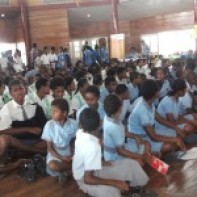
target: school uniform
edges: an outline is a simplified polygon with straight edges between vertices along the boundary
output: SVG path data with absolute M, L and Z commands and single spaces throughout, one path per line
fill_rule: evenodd
M 192 109 L 193 100 L 192 97 L 192 93 L 191 93 L 188 91 L 187 91 L 184 96 L 179 98 L 179 111 L 181 115 L 183 115 L 187 113 L 187 109 Z
M 103 104 L 100 102 L 98 102 L 98 106 L 97 109 L 96 109 L 100 117 L 100 120 L 103 121 L 105 113 L 104 110 Z M 79 123 L 79 119 L 81 112 L 85 109 L 90 107 L 86 104 L 80 108 L 77 112 L 76 119 L 77 123 Z
M 41 57 L 41 61 L 42 65 L 46 65 L 44 66 L 49 65 L 50 65 L 49 56 L 49 54 L 42 54 Z
M 133 84 L 134 83 L 129 83 L 131 84 L 127 84 L 127 86 L 129 93 L 130 97 L 130 101 L 133 103 L 135 100 L 136 99 L 138 98 L 139 94 L 139 90 L 138 86 Z
M 48 120 L 49 119 L 51 118 L 51 104 L 52 100 L 50 96 L 48 95 L 44 98 L 41 100 L 38 96 L 36 92 L 26 95 L 25 100 L 26 103 L 29 104 L 33 104 L 37 103 L 40 107 L 41 106 Z
M 105 98 L 110 94 L 107 88 L 102 88 L 100 91 L 100 102 L 103 103 L 104 103 Z
M 0 95 L 0 111 L 1 109 L 4 105 L 5 104 L 3 95 Z
M 112 165 L 107 167 L 102 167 L 102 159 L 101 146 L 99 142 L 99 139 L 92 135 L 87 133 L 83 132 L 83 130 L 79 130 L 76 135 L 75 148 L 75 154 L 74 154 L 72 166 L 74 178 L 79 186 L 79 187 L 83 192 L 95 197 L 121 197 L 121 191 L 115 187 L 104 185 L 89 185 L 84 182 L 84 177 L 85 171 L 94 171 L 94 176 L 106 179 L 112 179 L 125 181 L 129 181 L 131 186 L 143 186 L 147 183 L 148 179 L 147 175 L 145 173 L 137 162 L 129 159 L 125 159 L 118 161 L 112 162 Z
M 168 80 L 164 80 L 163 83 L 163 84 L 160 90 L 159 94 L 159 98 L 161 99 L 168 95 L 168 92 L 172 90 L 171 89 L 170 84 Z
M 80 92 L 81 91 L 77 92 L 74 96 L 71 101 L 70 107 L 71 115 L 74 111 L 75 110 L 76 111 L 80 109 L 82 106 L 86 104 L 86 102 L 84 98 Z
M 132 109 L 133 109 L 132 105 L 131 105 L 129 100 L 123 100 L 122 105 L 121 114 L 120 112 L 120 117 L 119 117 L 122 122 L 125 121 L 126 121 L 126 115 L 131 113 Z
M 75 138 L 76 133 L 78 128 L 77 125 L 76 121 L 72 119 L 67 119 L 63 126 L 60 123 L 53 120 L 48 121 L 45 126 L 43 131 L 42 138 L 44 140 L 48 142 L 52 142 L 53 143 L 53 147 L 55 150 L 59 155 L 68 157 L 71 156 L 70 143 L 73 138 Z M 55 161 L 62 162 L 61 160 L 54 156 L 49 152 L 48 151 L 46 159 L 46 163 L 48 164 L 52 161 Z M 57 176 L 59 173 L 47 168 L 47 172 L 52 176 Z
M 41 107 L 37 105 L 26 104 L 20 105 L 13 100 L 5 104 L 1 110 L 0 125 L 0 131 L 8 129 L 14 127 L 12 128 L 29 127 L 38 127 L 43 128 L 46 122 L 46 118 L 43 111 Z M 12 135 L 20 139 L 36 139 L 41 138 L 39 137 L 41 136 L 32 134 L 26 133 L 22 134 Z
M 117 84 L 125 84 L 126 86 L 127 82 L 127 79 L 124 79 L 120 80 L 117 76 L 116 78 Z
M 149 106 L 143 98 L 141 97 L 137 102 L 135 105 L 133 110 L 129 117 L 128 124 L 128 131 L 137 135 L 143 139 L 147 141 L 151 144 L 151 148 L 152 152 L 160 152 L 161 149 L 163 145 L 163 142 L 157 142 L 152 140 L 148 135 L 144 127 L 149 126 L 154 126 L 155 124 L 155 108 L 153 103 L 152 106 Z M 128 146 L 133 144 L 133 140 L 129 138 L 127 142 Z
M 30 94 L 36 92 L 36 90 L 35 83 L 31 84 L 28 88 L 28 94 Z
M 169 96 L 164 97 L 162 100 L 159 104 L 157 111 L 161 117 L 167 119 L 167 114 L 172 114 L 175 121 L 177 121 L 179 118 L 180 113 L 179 110 L 179 101 L 176 101 L 173 97 Z M 168 127 L 157 122 L 156 123 L 156 130 L 158 134 L 165 135 L 171 137 L 176 137 L 176 133 L 175 130 L 171 129 Z M 185 124 L 181 124 L 177 126 L 182 129 L 184 128 Z

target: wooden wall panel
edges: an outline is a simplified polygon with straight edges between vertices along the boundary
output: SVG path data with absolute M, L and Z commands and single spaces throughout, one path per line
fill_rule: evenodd
M 131 46 L 136 46 L 139 50 L 140 46 L 140 39 L 141 35 L 146 34 L 150 34 L 159 32 L 164 31 L 177 30 L 184 29 L 193 28 L 194 20 L 193 11 L 187 11 L 189 12 L 184 12 L 165 15 L 158 16 L 139 19 L 135 20 L 127 21 L 120 21 L 119 24 L 119 32 L 121 33 L 125 33 L 126 37 L 125 41 L 126 43 L 126 50 L 128 53 L 128 51 Z M 78 26 L 80 25 L 74 25 L 70 26 L 70 36 L 72 39 L 81 38 L 87 38 L 99 36 L 109 36 L 113 31 L 112 27 L 112 23 L 106 23 L 102 22 L 104 23 L 100 23 Z
M 49 46 L 53 46 L 57 47 L 62 46 L 68 46 L 69 40 L 69 27 L 68 22 L 67 11 L 64 9 L 53 9 L 51 10 L 33 10 L 29 12 L 29 17 L 30 29 L 31 39 L 32 43 L 36 42 L 41 49 L 45 45 Z
M 15 30 L 16 28 L 14 20 L 8 19 L 0 19 L 0 42 L 15 43 L 16 39 L 16 32 Z

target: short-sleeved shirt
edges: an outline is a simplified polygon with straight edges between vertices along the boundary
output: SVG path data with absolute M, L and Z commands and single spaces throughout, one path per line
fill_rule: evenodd
M 24 121 L 24 118 L 22 110 L 21 105 L 20 105 L 13 100 L 11 101 L 10 101 L 6 104 L 5 104 L 1 110 L 0 125 L 0 130 L 5 130 L 11 128 L 13 120 L 14 121 Z M 26 113 L 28 119 L 30 119 L 34 117 L 36 112 L 36 105 L 26 104 L 24 104 L 23 107 Z
M 45 97 L 45 98 L 41 100 L 38 96 L 36 92 L 26 95 L 25 99 L 25 103 L 30 104 L 34 104 L 36 103 L 43 108 L 43 110 L 48 120 L 49 118 L 50 120 L 51 114 L 51 103 L 53 99 L 51 99 L 51 97 L 49 95 Z
M 162 99 L 162 100 L 159 104 L 159 105 L 157 109 L 157 111 L 161 117 L 166 118 L 167 118 L 167 114 L 172 114 L 174 119 L 174 120 L 178 120 L 179 116 L 179 101 L 176 101 L 173 97 L 169 96 L 167 96 Z M 159 129 L 159 128 L 164 129 L 165 127 L 165 126 L 157 122 L 156 124 L 156 128 Z
M 131 105 L 129 100 L 123 100 L 122 108 L 120 116 L 120 120 L 123 121 L 125 120 L 126 116 L 127 113 L 131 113 L 132 109 L 133 109 L 132 105 Z
M 71 101 L 70 110 L 72 114 L 75 109 L 76 111 L 80 109 L 82 106 L 86 104 L 86 102 L 84 98 L 81 94 L 79 91 L 77 94 L 75 94 Z
M 83 179 L 86 170 L 87 171 L 92 171 L 101 170 L 102 168 L 102 161 L 101 146 L 98 139 L 94 136 L 90 134 L 86 133 L 82 130 L 78 130 L 76 136 L 75 147 L 75 151 L 73 159 L 72 168 L 73 173 L 75 180 L 79 180 Z
M 106 116 L 104 118 L 103 126 L 104 138 L 103 136 L 104 144 L 104 159 L 107 161 L 112 161 L 117 160 L 121 158 L 121 156 L 119 156 L 116 149 L 119 147 L 123 147 L 125 142 L 125 129 L 121 121 L 116 121 Z
M 192 107 L 193 102 L 191 93 L 190 92 L 186 92 L 184 96 L 179 98 L 179 111 L 181 115 L 183 115 L 187 113 L 187 109 L 191 109 Z
M 100 91 L 100 102 L 103 103 L 104 103 L 105 98 L 110 94 L 107 88 L 102 88 Z
M 129 93 L 131 102 L 135 102 L 133 101 L 138 98 L 139 94 L 139 90 L 138 86 L 131 83 L 129 84 L 127 84 L 127 86 Z
M 159 93 L 159 97 L 162 98 L 166 96 L 167 96 L 168 93 L 171 89 L 170 84 L 168 80 L 164 80 L 164 81 Z
M 53 143 L 54 148 L 57 152 L 59 154 L 62 156 L 70 156 L 71 154 L 70 147 L 70 143 L 73 138 L 75 138 L 77 130 L 78 129 L 76 121 L 71 119 L 67 119 L 67 121 L 63 124 L 65 125 L 60 125 L 60 123 L 53 120 L 48 121 L 45 126 L 44 129 L 42 136 L 42 139 Z M 49 151 L 47 156 L 51 155 Z
M 155 122 L 155 108 L 153 103 L 152 106 L 149 106 L 143 98 L 140 98 L 137 103 L 136 103 L 132 112 L 129 117 L 128 124 L 128 131 L 138 135 L 140 136 L 147 137 L 147 135 L 146 131 L 144 127 L 149 126 L 154 126 Z
M 98 101 L 98 106 L 97 111 L 100 117 L 101 121 L 104 119 L 105 112 L 104 111 L 103 104 L 99 102 Z M 81 112 L 85 109 L 90 107 L 86 104 L 87 105 L 82 106 L 77 112 L 76 120 L 78 124 L 79 123 L 79 119 Z

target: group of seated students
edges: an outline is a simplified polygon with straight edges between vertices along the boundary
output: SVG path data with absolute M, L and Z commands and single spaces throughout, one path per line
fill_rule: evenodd
M 47 153 L 46 159 L 47 173 L 52 176 L 59 176 L 62 182 L 71 171 L 80 189 L 91 196 L 102 197 L 119 197 L 125 194 L 138 192 L 140 196 L 155 196 L 155 194 L 138 188 L 146 186 L 149 178 L 143 168 L 145 164 L 150 164 L 154 154 L 161 158 L 164 154 L 179 150 L 186 151 L 185 142 L 191 135 L 195 136 L 197 122 L 196 109 L 197 111 L 196 75 L 190 67 L 188 61 L 183 60 L 176 64 L 175 75 L 174 79 L 169 66 L 162 66 L 156 69 L 152 67 L 151 78 L 147 79 L 146 73 L 138 73 L 140 65 L 134 63 L 125 65 L 117 62 L 104 66 L 94 65 L 88 69 L 82 68 L 73 68 L 76 72 L 69 75 L 59 71 L 46 79 L 45 73 L 39 73 L 34 75 L 33 83 L 28 85 L 22 76 L 14 76 L 10 78 L 8 83 L 2 80 L 0 84 L 0 157 L 4 158 L 10 146 L 17 150 L 35 153 Z M 3 164 L 0 168 L 1 174 L 17 169 L 24 164 L 25 160 L 21 159 L 13 163 Z

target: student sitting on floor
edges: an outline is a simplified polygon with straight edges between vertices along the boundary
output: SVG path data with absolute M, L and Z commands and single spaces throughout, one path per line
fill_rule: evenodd
M 48 120 L 50 117 L 51 101 L 49 97 L 50 91 L 50 87 L 49 82 L 48 80 L 44 78 L 40 78 L 36 83 L 35 85 L 36 87 L 36 92 L 31 93 L 26 96 L 25 101 L 28 104 L 33 104 L 37 103 L 40 107 L 41 106 Z
M 120 117 L 119 117 L 122 122 L 127 123 L 127 120 L 128 116 L 131 112 L 133 108 L 131 104 L 130 103 L 129 96 L 129 92 L 127 86 L 124 84 L 119 84 L 118 86 L 117 84 L 116 90 L 115 92 L 118 97 L 122 103 L 122 105 Z
M 130 79 L 131 83 L 129 84 L 127 84 L 128 89 L 130 96 L 130 100 L 132 104 L 138 97 L 139 95 L 139 85 L 141 84 L 142 80 L 141 75 L 137 72 L 134 72 L 130 73 Z
M 64 97 L 65 89 L 65 83 L 63 78 L 59 77 L 55 77 L 51 79 L 50 84 L 51 94 L 51 98 L 52 100 L 56 99 L 60 99 Z
M 65 98 L 67 101 L 70 107 L 71 101 L 74 95 L 74 91 L 76 90 L 76 86 L 73 78 L 71 77 L 66 77 L 65 80 L 65 90 L 66 90 L 65 94 Z
M 88 81 L 88 80 L 84 78 L 80 78 L 82 79 L 79 79 L 77 89 L 74 96 L 71 101 L 71 106 L 70 104 L 71 109 L 70 111 L 74 116 L 75 118 L 77 112 L 82 106 L 86 104 L 86 102 L 84 96 L 85 98 L 85 92 L 88 86 L 89 86 Z
M 41 78 L 42 78 L 42 75 L 40 73 L 36 73 L 33 77 L 33 84 L 30 85 L 28 89 L 28 94 L 30 94 L 36 92 L 36 88 L 35 85 L 37 81 Z
M 176 137 L 176 133 L 175 131 L 175 136 L 171 137 L 159 134 L 155 131 L 155 111 L 154 102 L 156 98 L 157 98 L 159 93 L 158 91 L 158 87 L 155 81 L 151 80 L 147 80 L 142 86 L 141 88 L 141 92 L 142 98 L 139 99 L 137 103 L 136 103 L 132 112 L 130 115 L 128 123 L 128 131 L 137 135 L 144 140 L 145 140 L 150 143 L 152 153 L 165 153 L 173 150 L 177 146 L 176 145 L 182 149 L 182 150 L 186 150 L 183 142 L 181 138 L 180 137 Z M 128 139 L 128 144 L 133 142 Z
M 100 93 L 99 89 L 95 86 L 89 86 L 86 90 L 85 95 L 85 99 L 87 104 L 83 106 L 77 111 L 77 115 L 76 119 L 79 124 L 79 120 L 80 114 L 84 109 L 89 108 L 96 110 L 99 114 L 101 122 L 103 121 L 105 113 L 104 111 L 103 104 L 99 101 Z
M 126 128 L 123 125 L 120 119 L 120 116 L 122 108 L 122 103 L 116 95 L 110 95 L 105 99 L 104 103 L 104 107 L 106 115 L 104 119 L 103 127 L 104 133 L 104 157 L 106 161 L 115 161 L 124 158 L 124 157 L 138 161 L 142 166 L 145 160 L 146 161 L 151 160 L 150 147 L 147 142 L 142 140 L 136 135 L 127 132 Z M 125 142 L 125 137 L 132 138 L 134 143 L 134 145 L 130 144 L 131 147 L 135 146 L 140 148 L 141 150 L 140 151 L 136 151 L 136 147 L 134 152 L 131 148 L 127 150 Z
M 169 81 L 166 79 L 166 74 L 164 69 L 162 68 L 158 68 L 157 72 L 156 73 L 156 78 L 161 84 L 161 88 L 159 94 L 159 101 L 161 101 L 164 97 L 168 95 L 168 93 L 171 89 Z
M 117 70 L 116 74 L 117 74 L 116 78 L 117 84 L 127 84 L 126 73 L 126 68 L 124 67 L 118 67 Z
M 87 108 L 80 114 L 80 123 L 81 129 L 77 132 L 75 144 L 75 150 L 72 167 L 74 177 L 79 187 L 83 192 L 95 197 L 122 197 L 121 192 L 129 192 L 129 186 L 135 187 L 138 186 L 143 186 L 147 184 L 148 178 L 146 174 L 142 169 L 138 163 L 129 159 L 124 159 L 117 161 L 112 162 L 111 165 L 106 162 L 102 164 L 102 157 L 100 141 L 97 137 L 100 126 L 100 118 L 98 113 L 94 110 Z
M 75 121 L 71 119 L 68 118 L 69 107 L 67 101 L 64 99 L 57 99 L 52 102 L 52 113 L 51 111 L 52 120 L 48 121 L 45 127 L 41 138 L 47 142 L 48 155 L 47 153 L 47 172 L 52 176 L 59 176 L 59 182 L 62 183 L 66 180 L 67 170 L 71 170 L 72 156 L 71 146 L 71 142 L 75 136 L 77 129 L 77 125 Z
M 182 128 L 182 133 L 179 133 L 179 136 L 180 134 L 183 138 L 186 134 L 188 135 L 192 133 L 193 132 L 193 128 L 190 124 L 192 123 L 191 117 L 190 116 L 184 117 L 180 114 L 179 102 L 179 98 L 185 95 L 186 89 L 186 85 L 184 80 L 180 80 L 178 79 L 174 81 L 172 85 L 172 90 L 173 91 L 169 92 L 169 96 L 166 96 L 160 103 L 157 110 L 159 115 L 164 118 L 171 123 L 177 125 L 181 130 Z M 166 130 L 166 126 L 160 124 L 156 124 L 156 127 L 158 131 L 163 131 L 168 132 L 164 130 Z
M 45 147 L 44 143 L 40 141 L 40 137 L 42 132 L 42 128 L 43 128 L 46 122 L 46 118 L 44 113 L 41 107 L 37 105 L 25 104 L 25 91 L 24 84 L 19 80 L 14 80 L 10 82 L 9 86 L 9 90 L 13 100 L 4 105 L 4 106 L 1 111 L 0 128 L 0 134 L 12 135 L 13 136 L 19 139 L 20 139 L 21 143 L 29 143 L 33 145 L 37 151 L 41 149 L 38 148 Z M 8 143 L 9 146 L 9 140 L 6 144 Z
M 100 100 L 103 104 L 105 98 L 110 94 L 114 94 L 115 93 L 116 85 L 117 87 L 116 79 L 113 77 L 107 77 L 105 80 L 105 88 L 102 88 L 100 91 Z

